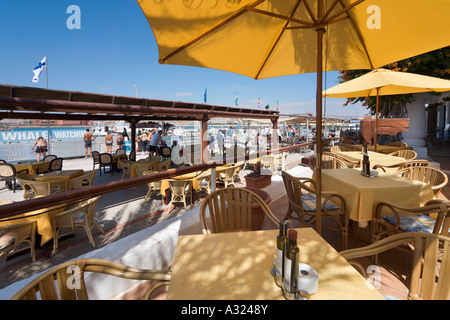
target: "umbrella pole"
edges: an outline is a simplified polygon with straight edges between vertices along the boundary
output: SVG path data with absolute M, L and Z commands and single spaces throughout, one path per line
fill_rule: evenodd
M 317 35 L 317 70 L 316 115 L 316 170 L 315 174 L 316 178 L 316 231 L 321 235 L 321 203 L 322 181 L 321 173 L 322 167 L 322 94 L 323 62 L 323 36 L 325 32 L 325 28 L 316 29 Z
M 374 136 L 374 151 L 377 152 L 377 144 L 378 126 L 378 122 L 379 98 L 379 94 L 380 88 L 376 88 L 377 92 L 376 101 L 376 117 L 375 121 Z

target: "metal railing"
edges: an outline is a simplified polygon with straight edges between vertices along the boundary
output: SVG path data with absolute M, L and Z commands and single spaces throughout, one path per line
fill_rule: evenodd
M 176 176 L 215 168 L 224 164 L 222 163 L 208 163 L 173 169 L 143 176 L 101 184 L 51 195 L 13 203 L 0 206 L 0 219 L 4 219 L 12 216 L 37 210 L 49 207 L 49 203 L 53 206 L 62 204 L 73 203 L 88 198 L 146 184 L 152 182 L 167 179 Z M 265 154 L 275 154 L 288 152 L 297 149 L 307 147 L 314 147 L 315 141 L 269 150 Z M 244 158 L 234 157 L 234 163 L 244 160 L 246 161 L 254 159 L 254 153 L 252 157 L 246 154 Z M 212 170 L 212 176 L 215 177 L 215 170 Z M 263 154 L 256 153 L 256 158 Z M 338 140 L 342 138 L 331 138 L 334 140 Z

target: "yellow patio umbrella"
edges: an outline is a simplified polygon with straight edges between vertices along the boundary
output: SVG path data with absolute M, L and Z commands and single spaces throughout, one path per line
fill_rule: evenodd
M 377 96 L 376 103 L 374 137 L 375 152 L 377 147 L 378 116 L 379 110 L 379 98 L 383 95 L 392 95 L 425 92 L 442 92 L 450 90 L 450 80 L 443 79 L 406 72 L 399 72 L 383 69 L 376 69 L 366 74 L 323 91 L 323 97 L 344 98 L 360 97 Z
M 450 1 L 446 0 L 239 0 L 137 0 L 152 29 L 158 46 L 160 63 L 203 67 L 223 70 L 248 76 L 257 79 L 313 72 L 317 72 L 316 108 L 317 132 L 322 132 L 322 71 L 358 69 L 373 69 L 412 56 L 450 45 L 450 34 L 447 29 Z M 322 140 L 318 134 L 317 147 L 317 200 L 320 204 Z M 320 206 L 318 206 L 317 228 L 320 233 Z

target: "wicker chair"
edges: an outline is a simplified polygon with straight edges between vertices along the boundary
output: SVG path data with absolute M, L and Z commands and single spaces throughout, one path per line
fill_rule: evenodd
M 313 226 L 316 220 L 316 186 L 314 180 L 307 178 L 297 178 L 282 170 L 282 176 L 285 188 L 287 193 L 289 206 L 286 214 L 284 220 L 295 219 L 300 221 L 300 227 Z M 331 230 L 341 232 L 342 244 L 343 249 L 347 248 L 348 238 L 348 232 L 349 218 L 345 200 L 338 194 L 324 192 L 322 195 L 321 217 L 318 219 L 331 219 L 337 223 L 338 228 L 325 227 Z M 293 216 L 294 212 L 298 217 Z
M 36 261 L 35 250 L 35 244 L 36 224 L 35 220 L 27 222 L 4 226 L 0 226 L 0 257 L 4 256 L 5 260 L 9 254 L 19 252 L 30 248 L 32 260 L 34 262 Z
M 99 155 L 100 167 L 100 177 L 101 175 L 101 169 L 103 168 L 104 173 L 106 174 L 106 167 L 109 167 L 111 175 L 113 175 L 114 167 L 114 162 L 111 155 L 108 153 L 102 153 Z
M 171 200 L 169 204 L 170 205 L 176 202 L 180 202 L 184 204 L 185 211 L 187 206 L 186 203 L 187 198 L 192 199 L 192 185 L 191 181 L 182 180 L 174 179 L 168 179 L 170 186 L 171 196 Z M 191 203 L 192 205 L 192 201 L 191 199 Z
M 99 165 L 99 170 L 100 168 L 100 153 L 97 151 L 93 151 L 92 153 L 93 165 L 93 169 L 95 169 L 95 165 Z M 101 176 L 101 171 L 100 174 Z
M 377 165 L 373 166 L 374 171 L 375 170 L 380 169 L 384 172 L 386 172 L 385 168 L 397 168 L 397 171 L 408 167 L 419 166 L 428 167 L 430 163 L 428 160 L 409 160 L 404 163 L 402 163 L 394 165 Z
M 340 154 L 338 154 L 334 152 L 324 152 L 323 155 L 332 156 L 338 159 L 343 163 L 349 168 L 358 168 L 361 166 L 361 162 L 357 160 L 352 160 Z M 340 151 L 335 151 L 338 152 Z
M 388 155 L 400 157 L 404 158 L 407 160 L 415 160 L 417 157 L 418 156 L 416 152 L 412 150 L 405 149 L 401 149 L 396 151 L 395 151 L 388 154 Z
M 438 234 L 445 236 L 450 236 L 449 232 L 450 226 L 450 202 L 438 199 L 429 201 L 423 206 L 419 207 L 409 208 L 397 205 L 391 202 L 380 202 L 377 206 L 374 212 L 374 216 L 372 222 L 372 242 L 377 241 L 383 237 L 399 233 L 408 232 L 420 232 Z M 436 215 L 435 218 L 430 217 L 430 213 Z
M 408 167 L 398 171 L 394 173 L 394 174 L 414 180 L 424 182 L 430 184 L 436 198 L 440 193 L 441 189 L 447 185 L 448 181 L 448 176 L 443 172 L 437 169 L 431 167 L 417 166 L 411 166 L 413 167 Z
M 94 217 L 95 210 L 100 196 L 97 196 L 69 206 L 65 211 L 52 215 L 52 224 L 54 235 L 54 251 L 56 252 L 58 245 L 58 239 L 63 236 L 70 234 L 80 229 L 84 229 L 92 246 L 95 247 L 95 243 L 92 236 L 91 230 L 95 227 L 102 233 L 104 233 L 103 229 L 99 226 Z M 69 229 L 69 231 L 63 234 L 59 234 L 62 229 Z
M 161 162 L 157 162 L 155 165 L 155 170 L 159 172 L 160 171 L 165 171 L 169 169 L 170 169 L 172 161 L 170 160 L 172 159 L 168 159 Z
M 249 189 L 231 187 L 217 190 L 208 195 L 203 202 L 200 211 L 200 218 L 204 234 L 228 232 L 245 231 L 252 230 L 252 203 L 257 203 L 271 223 L 274 223 L 275 228 L 279 227 L 279 221 L 264 201 L 259 196 Z M 206 218 L 209 211 L 210 220 Z
M 43 158 L 43 162 L 48 161 L 50 161 L 58 157 L 55 155 L 47 155 Z
M 86 187 L 92 186 L 96 175 L 98 171 L 98 168 L 94 170 L 86 171 L 83 175 L 73 178 L 69 181 L 69 190 L 80 189 Z
M 203 190 L 207 192 L 209 195 L 211 192 L 211 170 L 206 170 L 202 172 L 197 176 L 197 179 L 199 183 L 199 190 Z
M 54 171 L 62 170 L 63 164 L 63 158 L 55 158 L 51 160 L 48 168 L 37 168 L 36 171 L 37 174 L 46 173 Z
M 22 180 L 20 183 L 25 183 L 27 188 L 31 188 L 31 193 L 27 194 L 28 199 L 38 196 L 46 196 L 63 192 L 67 191 L 67 185 L 66 181 L 60 181 L 56 180 L 52 181 L 26 181 L 26 183 Z M 25 193 L 24 196 L 25 198 Z
M 227 188 L 232 185 L 233 186 L 235 185 L 234 182 L 237 170 L 239 170 L 239 166 L 231 166 L 222 170 L 218 170 L 216 173 L 216 182 L 219 183 L 223 183 L 224 187 Z
M 5 181 L 6 186 L 10 189 L 12 189 L 15 194 L 16 188 L 17 174 L 24 173 L 28 173 L 28 169 L 17 171 L 16 170 L 14 166 L 5 162 L 6 163 L 0 163 L 0 181 Z
M 334 153 L 335 152 L 342 152 L 351 151 L 355 151 L 355 149 L 353 146 L 352 148 L 350 144 L 343 144 L 339 145 L 330 147 L 330 152 Z
M 120 148 L 116 150 L 115 154 L 118 155 L 126 155 L 126 150 L 124 148 Z
M 385 145 L 388 146 L 392 146 L 394 147 L 405 148 L 409 146 L 404 142 L 396 141 L 398 142 L 390 142 Z
M 365 270 L 359 262 L 352 259 L 360 258 L 375 255 L 403 245 L 407 245 L 414 248 L 413 258 L 411 268 L 408 273 L 410 275 L 408 281 L 408 299 L 413 300 L 448 300 L 450 296 L 450 278 L 447 271 L 450 269 L 450 238 L 435 234 L 430 234 L 418 232 L 408 232 L 391 236 L 376 242 L 366 247 L 351 249 L 340 252 L 340 255 L 356 267 L 362 275 L 366 277 Z M 442 249 L 442 255 L 439 254 Z
M 324 154 L 322 156 L 322 169 L 345 169 L 349 167 L 341 160 L 333 154 L 328 155 Z M 313 158 L 312 158 L 309 164 L 310 168 L 313 170 L 315 170 L 317 166 L 316 165 L 316 157 L 315 157 Z
M 130 176 L 130 175 L 132 164 L 128 164 L 130 163 L 124 161 L 118 160 L 118 165 L 122 170 L 122 175 L 121 179 L 123 180 L 124 179 L 128 176 Z
M 132 161 L 136 161 L 136 151 L 135 149 L 131 151 L 128 157 L 128 160 Z
M 144 202 L 154 193 L 160 194 L 161 190 L 161 186 L 162 182 L 160 179 L 159 181 L 155 181 L 147 183 L 148 189 L 148 191 L 145 197 L 143 202 Z M 157 171 L 151 170 L 150 170 L 143 171 L 142 175 L 149 175 L 154 173 Z
M 22 187 L 24 192 L 22 199 L 27 200 L 35 196 L 33 189 L 32 189 L 30 184 L 33 183 L 38 175 L 34 174 L 22 173 L 17 175 L 17 180 Z
M 134 268 L 118 263 L 110 261 L 97 259 L 81 259 L 67 262 L 66 262 L 47 271 L 33 280 L 13 296 L 11 300 L 37 300 L 39 296 L 43 300 L 89 300 L 86 288 L 85 275 L 90 272 L 103 274 L 126 279 L 141 280 L 152 280 L 157 282 L 150 287 L 145 296 L 146 300 L 150 299 L 153 292 L 159 287 L 169 285 L 171 278 L 171 272 L 166 270 L 147 270 Z M 74 283 L 69 280 L 76 279 Z M 72 270 L 72 272 L 67 273 L 68 270 Z

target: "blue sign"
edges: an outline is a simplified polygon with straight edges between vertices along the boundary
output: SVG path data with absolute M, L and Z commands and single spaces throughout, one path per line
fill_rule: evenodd
M 12 128 L 11 131 L 0 131 L 0 142 L 6 143 L 11 142 L 18 142 L 33 141 L 37 140 L 41 136 L 47 140 L 49 140 L 49 133 L 50 135 L 50 139 L 55 140 L 67 140 L 82 139 L 85 132 L 86 132 L 86 128 L 82 127 L 58 127 L 54 128 L 36 127 L 30 128 Z

